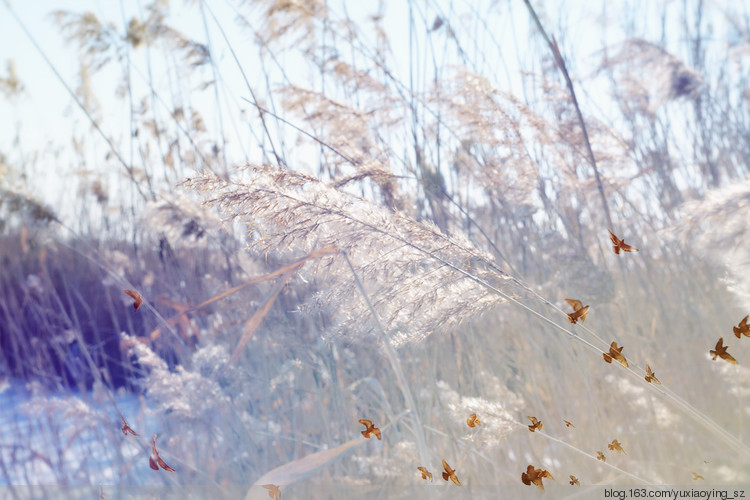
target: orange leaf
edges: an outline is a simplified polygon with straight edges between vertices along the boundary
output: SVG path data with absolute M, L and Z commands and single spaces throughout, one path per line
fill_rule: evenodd
M 229 364 L 233 363 L 237 358 L 244 347 L 251 338 L 270 309 L 279 293 L 292 277 L 293 272 L 289 271 L 284 277 L 276 286 L 271 296 L 269 296 L 263 304 L 245 324 L 243 335 L 235 348 L 233 353 L 228 363 Z
M 133 299 L 133 306 L 135 313 L 142 306 L 143 300 L 140 294 L 134 290 L 126 289 L 122 291 Z

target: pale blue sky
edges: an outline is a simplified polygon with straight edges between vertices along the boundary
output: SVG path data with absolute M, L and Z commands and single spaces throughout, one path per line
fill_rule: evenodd
M 12 104 L 0 100 L 0 151 L 7 152 L 13 164 L 32 164 L 26 161 L 34 153 L 47 152 L 30 173 L 35 179 L 43 176 L 51 186 L 74 135 L 81 139 L 93 135 L 87 120 L 3 4 L 0 8 L 0 64 L 4 73 L 6 61 L 13 60 L 26 92 Z M 444 53 L 445 37 L 439 33 L 428 35 L 424 25 L 429 26 L 439 11 L 447 17 L 470 57 L 479 64 L 476 69 L 502 90 L 515 94 L 522 99 L 535 97 L 524 95 L 521 70 L 540 72 L 540 54 L 546 54 L 540 37 L 532 35 L 529 15 L 522 1 L 490 2 L 413 2 L 415 23 L 421 36 L 415 43 L 414 54 L 446 59 L 442 67 L 459 62 L 453 53 Z M 601 59 L 600 50 L 604 44 L 614 48 L 630 33 L 659 42 L 662 30 L 660 12 L 665 3 L 649 1 L 591 3 L 583 0 L 561 2 L 534 2 L 549 33 L 557 37 L 567 58 L 585 112 L 605 122 L 609 121 L 607 81 L 588 79 Z M 10 0 L 11 6 L 69 85 L 76 87 L 79 58 L 75 49 L 65 43 L 49 12 L 55 9 L 92 12 L 100 18 L 114 23 L 123 31 L 126 22 L 145 2 L 115 2 L 108 0 L 26 1 Z M 225 135 L 230 135 L 228 149 L 230 163 L 241 163 L 247 154 L 252 160 L 260 160 L 247 146 L 249 135 L 230 137 L 243 126 L 237 110 L 250 108 L 240 99 L 250 97 L 228 48 L 209 15 L 209 24 L 215 59 L 224 81 Z M 252 35 L 238 27 L 231 2 L 207 2 L 221 24 L 253 84 L 261 88 L 265 85 Z M 113 92 L 121 75 L 115 63 L 95 78 L 96 96 L 106 111 L 101 124 L 116 143 L 127 140 L 128 109 L 125 101 L 115 101 Z M 408 2 L 385 3 L 384 24 L 393 49 L 390 64 L 402 82 L 409 82 Z M 184 2 L 172 2 L 174 15 L 168 22 L 200 42 L 207 38 L 196 5 L 185 7 L 186 16 L 177 15 Z M 345 12 L 359 21 L 375 11 L 379 3 L 343 1 L 329 3 L 339 19 Z M 686 57 L 677 14 L 666 25 L 666 47 L 674 50 L 677 56 Z M 155 68 L 153 79 L 162 98 L 174 105 L 175 82 Z M 147 70 L 143 50 L 133 53 L 133 85 L 145 88 Z M 427 88 L 432 77 L 431 59 L 415 61 L 416 89 Z M 279 59 L 289 74 L 296 73 L 314 88 L 320 83 L 318 74 L 303 75 L 292 56 L 282 54 Z M 719 50 L 727 20 L 720 17 L 706 20 L 709 41 L 713 36 Z M 213 90 L 202 93 L 205 102 L 203 112 L 207 120 L 217 120 Z M 100 145 L 90 158 L 88 168 L 92 168 L 106 155 L 106 147 Z M 633 33 L 622 22 L 633 11 L 639 13 L 640 25 L 632 27 Z M 45 193 L 52 205 L 65 204 L 60 192 Z M 675 0 L 666 3 L 667 12 L 680 13 L 683 3 Z M 21 134 L 20 149 L 13 141 L 18 126 Z M 191 96 L 194 106 L 201 107 L 198 94 Z M 243 10 L 257 13 L 257 7 Z

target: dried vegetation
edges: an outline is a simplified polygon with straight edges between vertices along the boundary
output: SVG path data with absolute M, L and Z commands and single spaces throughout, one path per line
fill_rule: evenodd
M 732 8 L 690 2 L 664 13 L 662 43 L 628 12 L 632 33 L 598 51 L 550 18 L 552 5 L 517 12 L 500 3 L 483 12 L 467 1 L 464 13 L 444 11 L 441 1 L 381 6 L 360 19 L 344 4 L 267 0 L 233 5 L 231 18 L 201 2 L 184 6 L 204 32 L 178 30 L 168 1 L 156 1 L 120 25 L 89 12 L 57 12 L 53 19 L 81 57 L 77 83 L 66 85 L 89 124 L 74 133 L 56 174 L 75 196 L 49 208 L 30 173 L 45 168 L 7 150 L 0 158 L 0 375 L 25 382 L 31 394 L 13 412 L 26 415 L 0 434 L 0 484 L 202 484 L 228 496 L 233 484 L 251 485 L 246 497 L 284 497 L 290 489 L 317 498 L 376 495 L 402 499 L 431 494 L 428 486 L 513 491 L 518 498 L 578 485 L 623 484 L 748 483 L 750 445 L 741 437 L 750 395 L 750 343 L 734 332 L 750 309 L 748 281 L 748 126 L 746 30 L 730 21 Z M 9 63 L 0 88 L 10 104 L 27 92 L 20 69 Z M 106 118 L 112 95 L 128 113 L 124 137 Z M 706 36 L 708 19 L 727 30 L 720 41 Z M 119 74 L 114 93 L 97 77 Z M 516 53 L 519 61 L 503 80 L 501 69 Z M 515 19 L 518 37 L 497 38 Z M 120 433 L 126 415 L 139 435 Z M 442 468 L 444 481 L 426 481 Z M 394 27 L 407 18 L 407 34 Z

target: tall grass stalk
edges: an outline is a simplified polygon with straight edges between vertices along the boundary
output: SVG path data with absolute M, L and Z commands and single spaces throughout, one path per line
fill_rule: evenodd
M 397 380 L 405 401 L 406 406 L 410 413 L 413 425 L 413 431 L 418 447 L 421 463 L 430 463 L 424 436 L 423 428 L 416 404 L 403 371 L 396 352 L 389 337 L 385 331 L 377 314 L 346 252 L 341 252 L 344 258 L 351 271 L 361 295 L 365 301 L 380 334 L 381 341 Z

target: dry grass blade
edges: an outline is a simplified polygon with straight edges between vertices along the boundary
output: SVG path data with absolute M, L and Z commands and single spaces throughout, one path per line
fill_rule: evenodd
M 250 500 L 257 497 L 253 495 L 253 490 L 260 490 L 255 486 L 260 486 L 264 484 L 274 484 L 280 486 L 287 485 L 308 477 L 317 471 L 331 464 L 342 457 L 356 447 L 368 441 L 364 438 L 356 438 L 336 447 L 324 451 L 311 454 L 304 457 L 287 463 L 272 470 L 265 474 L 255 482 L 246 495 L 245 499 Z
M 283 274 L 282 280 L 277 284 L 272 293 L 266 300 L 259 310 L 255 312 L 245 325 L 243 334 L 228 362 L 229 365 L 234 362 L 243 348 L 251 338 L 263 319 L 270 309 L 282 288 L 286 285 L 293 275 L 296 270 L 301 267 L 304 263 L 313 258 L 330 253 L 332 248 L 328 247 L 312 253 L 305 258 L 286 266 L 280 270 Z
M 187 313 L 199 310 L 247 287 L 256 284 L 284 275 L 290 271 L 298 268 L 303 264 L 312 259 L 320 257 L 324 255 L 337 252 L 336 248 L 329 246 L 311 253 L 302 259 L 293 263 L 278 269 L 268 274 L 251 279 L 244 283 L 223 292 L 194 306 L 186 308 L 175 315 L 165 320 L 170 327 L 180 323 L 189 324 Z M 155 340 L 160 335 L 161 329 L 160 327 L 153 330 L 150 335 L 151 340 Z
M 264 318 L 272 306 L 281 290 L 289 281 L 293 275 L 293 271 L 291 270 L 284 275 L 282 280 L 277 284 L 272 293 L 265 301 L 261 307 L 253 315 L 246 323 L 243 330 L 243 334 L 233 352 L 228 362 L 229 365 L 235 361 L 244 347 L 253 335 Z
M 571 79 L 564 60 L 554 37 L 550 39 L 543 27 L 536 13 L 529 0 L 524 1 L 537 27 L 546 41 L 565 80 L 578 120 L 587 154 L 586 157 L 593 169 L 598 190 L 604 210 L 605 217 L 610 227 L 613 227 L 609 206 L 607 202 L 607 198 L 605 194 L 601 177 L 594 153 L 592 149 L 585 121 L 582 114 Z
M 301 266 L 308 261 L 325 255 L 337 252 L 335 247 L 329 246 L 311 253 L 302 259 L 293 263 L 278 269 L 266 275 L 252 279 L 236 287 L 230 289 L 195 306 L 192 310 L 197 310 L 226 297 L 250 285 L 257 284 L 282 275 Z

